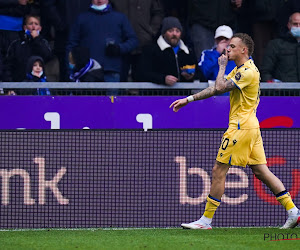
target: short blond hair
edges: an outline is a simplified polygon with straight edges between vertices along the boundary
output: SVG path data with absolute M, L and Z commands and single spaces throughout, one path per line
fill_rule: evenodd
M 249 57 L 253 54 L 254 50 L 254 42 L 253 40 L 248 34 L 244 33 L 237 33 L 235 34 L 234 34 L 232 38 L 236 37 L 237 38 L 241 39 L 244 44 L 245 44 L 248 49 L 248 55 Z

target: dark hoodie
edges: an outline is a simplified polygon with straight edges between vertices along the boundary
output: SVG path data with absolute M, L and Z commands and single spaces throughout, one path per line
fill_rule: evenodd
M 37 56 L 31 56 L 28 60 L 26 70 L 26 79 L 23 81 L 28 82 L 47 82 L 46 76 L 44 71 L 45 67 L 44 65 L 44 61 L 41 57 Z M 43 74 L 39 77 L 32 75 L 32 71 L 34 63 L 37 62 L 38 60 L 41 64 L 43 69 Z M 49 89 L 45 88 L 46 89 L 37 89 L 37 95 L 50 95 L 50 93 Z

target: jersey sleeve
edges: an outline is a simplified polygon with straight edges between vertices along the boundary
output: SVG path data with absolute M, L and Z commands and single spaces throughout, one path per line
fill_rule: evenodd
M 252 70 L 248 68 L 243 68 L 245 69 L 239 70 L 236 73 L 236 74 L 231 75 L 230 73 L 227 78 L 231 80 L 240 90 L 244 88 L 251 83 L 254 76 Z M 230 75 L 230 79 L 229 77 Z
M 226 80 L 230 80 L 234 75 L 235 73 L 233 69 L 226 77 Z

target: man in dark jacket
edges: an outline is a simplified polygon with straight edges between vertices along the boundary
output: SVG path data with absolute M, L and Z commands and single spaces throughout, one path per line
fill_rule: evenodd
M 195 73 L 196 58 L 185 45 L 181 39 L 182 30 L 182 26 L 178 19 L 174 17 L 168 17 L 163 20 L 162 29 L 162 34 L 158 39 L 156 44 L 146 47 L 143 52 L 138 76 L 139 74 L 140 81 L 152 82 L 172 86 L 177 82 L 193 81 Z
M 143 47 L 143 46 L 151 44 L 153 40 L 158 33 L 164 16 L 164 10 L 160 0 L 111 0 L 112 5 L 115 10 L 125 14 L 128 18 L 139 40 L 139 48 Z
M 128 67 L 123 67 L 123 77 L 120 81 L 127 81 L 129 67 L 131 64 L 131 75 L 133 80 L 136 80 L 136 76 L 137 64 L 139 60 L 141 53 L 143 47 L 147 45 L 152 44 L 157 37 L 164 15 L 164 10 L 162 4 L 160 0 L 110 0 L 111 3 L 114 9 L 126 15 L 128 18 L 138 38 L 139 42 L 139 47 L 136 49 L 129 55 L 124 58 L 125 62 L 123 65 Z
M 289 30 L 287 34 L 283 37 L 277 39 L 271 40 L 267 46 L 260 72 L 261 72 L 261 77 L 263 82 L 273 82 L 278 80 L 284 82 L 300 82 L 300 13 L 296 12 L 290 16 L 289 21 L 287 26 Z
M 9 47 L 4 61 L 4 70 L 3 81 L 11 81 L 15 82 L 24 80 L 26 75 L 26 68 L 28 59 L 32 56 L 38 56 L 42 57 L 45 62 L 51 59 L 52 55 L 51 49 L 47 41 L 41 37 L 40 32 L 42 28 L 40 24 L 40 17 L 32 15 L 25 16 L 24 27 L 23 25 L 24 32 L 23 37 L 12 42 Z
M 120 82 L 121 64 L 122 66 L 121 56 L 129 53 L 135 49 L 138 45 L 138 40 L 127 18 L 124 14 L 114 11 L 110 5 L 108 0 L 92 0 L 92 4 L 88 11 L 80 14 L 71 30 L 67 50 L 69 52 L 75 47 L 81 46 L 89 48 L 91 57 L 100 63 L 104 71 L 104 82 Z

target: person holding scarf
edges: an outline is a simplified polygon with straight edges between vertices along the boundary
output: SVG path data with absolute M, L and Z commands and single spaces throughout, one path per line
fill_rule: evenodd
M 90 58 L 90 56 L 89 49 L 84 47 L 75 47 L 69 54 L 69 67 L 71 71 L 70 78 L 71 81 L 78 82 L 103 82 L 103 70 L 101 65 L 94 59 Z

